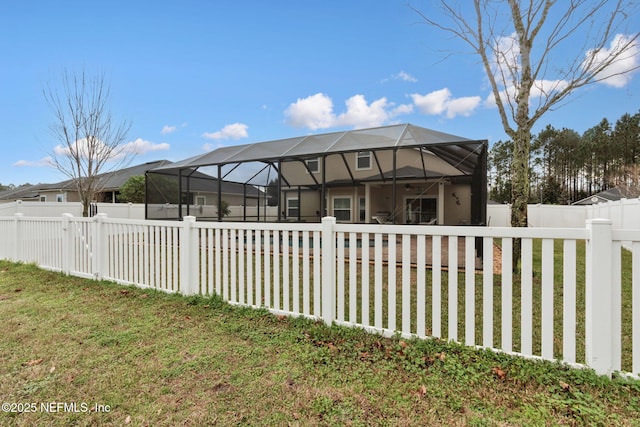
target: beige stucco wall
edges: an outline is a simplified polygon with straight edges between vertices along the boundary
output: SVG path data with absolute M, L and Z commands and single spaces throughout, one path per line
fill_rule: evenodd
M 407 166 L 423 169 L 423 160 L 426 169 L 442 175 L 456 175 L 460 172 L 441 159 L 432 154 L 415 149 L 402 149 L 397 151 L 396 164 L 397 169 Z M 282 163 L 282 174 L 292 185 L 308 185 L 314 183 L 312 176 L 300 161 L 291 161 Z M 341 155 L 331 155 L 326 158 L 326 182 L 350 179 L 350 174 Z M 371 157 L 371 168 L 358 170 L 356 166 L 356 153 L 345 153 L 344 157 L 355 180 L 364 179 L 380 173 L 373 157 Z M 389 150 L 376 152 L 382 171 L 390 171 L 393 166 L 393 152 Z M 321 165 L 318 172 L 313 174 L 318 182 L 322 182 Z
M 452 225 L 469 224 L 471 217 L 471 190 L 469 185 L 459 184 L 461 185 L 453 185 L 445 186 L 444 199 L 445 217 L 445 221 L 444 225 Z

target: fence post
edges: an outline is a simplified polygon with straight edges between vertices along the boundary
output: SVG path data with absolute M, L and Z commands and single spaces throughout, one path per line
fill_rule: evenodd
M 614 346 L 613 327 L 613 313 L 612 276 L 612 268 L 617 267 L 612 265 L 612 221 L 608 219 L 589 219 L 587 223 L 588 235 L 586 261 L 585 329 L 586 335 L 585 347 L 586 355 L 586 364 L 595 370 L 597 374 L 610 376 L 613 370 L 613 350 Z
M 72 232 L 70 225 L 71 218 L 73 218 L 73 215 L 65 212 L 62 216 L 62 269 L 64 274 L 70 275 L 71 271 L 71 266 L 73 249 Z
M 14 240 L 13 238 L 14 245 L 14 252 L 13 261 L 18 262 L 22 261 L 22 241 L 23 237 L 21 228 L 21 224 L 20 220 L 24 217 L 22 213 L 14 213 Z
M 193 216 L 184 216 L 182 223 L 183 227 L 180 233 L 179 251 L 180 259 L 180 292 L 184 295 L 194 295 L 198 293 L 199 289 L 197 266 L 199 255 L 197 251 L 197 242 L 193 235 L 194 229 L 193 225 L 197 218 Z M 194 251 L 195 244 L 196 250 Z
M 105 260 L 107 256 L 108 250 L 106 249 L 107 245 L 104 230 L 104 219 L 108 216 L 104 213 L 99 213 L 93 217 L 92 232 L 92 249 L 91 253 L 92 257 L 92 264 L 93 274 L 96 280 L 102 280 L 105 274 L 106 270 L 105 266 L 106 264 Z
M 336 264 L 336 241 L 334 229 L 336 222 L 335 217 L 324 217 L 322 220 L 321 242 L 322 260 L 322 302 L 321 309 L 323 319 L 326 325 L 330 326 L 335 318 L 336 304 L 335 274 Z

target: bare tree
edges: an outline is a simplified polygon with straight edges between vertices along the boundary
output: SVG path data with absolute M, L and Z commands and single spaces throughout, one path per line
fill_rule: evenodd
M 626 74 L 639 67 L 633 57 L 638 55 L 638 33 L 625 34 L 623 26 L 636 14 L 632 2 L 597 0 L 593 1 L 583 0 L 473 0 L 473 8 L 465 1 L 440 0 L 438 9 L 444 14 L 444 18 L 413 8 L 430 25 L 451 34 L 471 48 L 471 52 L 479 56 L 492 90 L 492 94 L 505 132 L 513 140 L 512 177 L 512 226 L 526 227 L 529 186 L 529 153 L 531 146 L 531 130 L 535 123 L 548 111 L 563 104 L 576 89 L 597 82 L 606 82 L 612 85 L 623 85 Z M 517 248 L 515 255 L 520 256 Z
M 83 206 L 83 216 L 88 216 L 90 203 L 103 188 L 104 183 L 100 179 L 100 174 L 122 167 L 131 159 L 133 152 L 127 149 L 125 141 L 131 125 L 127 120 L 116 121 L 109 108 L 110 89 L 103 74 L 89 76 L 84 70 L 74 73 L 64 69 L 60 83 L 60 88 L 50 83 L 43 91 L 46 101 L 55 117 L 49 128 L 59 142 L 51 154 L 51 164 L 74 182 Z

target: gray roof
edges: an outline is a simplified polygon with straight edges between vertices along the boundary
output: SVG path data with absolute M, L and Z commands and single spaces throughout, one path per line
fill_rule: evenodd
M 381 127 L 328 133 L 218 148 L 214 151 L 167 165 L 155 168 L 153 172 L 196 168 L 206 166 L 250 162 L 264 162 L 283 161 L 316 157 L 321 155 L 368 150 L 385 150 L 397 148 L 425 147 L 436 155 L 458 168 L 463 174 L 470 174 L 477 163 L 477 156 L 484 141 L 473 140 L 408 124 L 400 124 Z
M 629 187 L 625 185 L 620 185 L 597 193 L 593 195 L 580 200 L 573 203 L 573 205 L 589 205 L 611 201 L 616 201 L 625 198 L 634 198 L 640 196 L 640 191 Z
M 102 191 L 112 191 L 120 189 L 131 176 L 144 176 L 148 170 L 173 164 L 167 160 L 158 160 L 129 167 L 114 171 L 104 173 L 97 176 L 99 180 Z M 0 200 L 18 200 L 35 199 L 39 197 L 40 193 L 45 191 L 66 190 L 74 191 L 75 187 L 74 180 L 66 180 L 57 183 L 49 184 L 39 184 L 21 187 L 11 190 L 0 192 Z M 217 179 L 201 173 L 197 173 L 196 178 L 203 178 L 203 180 L 194 180 L 195 190 L 217 191 L 217 186 L 211 184 L 211 180 L 217 181 Z M 244 190 L 243 186 L 239 184 L 223 181 L 222 189 L 222 193 L 243 194 Z M 247 196 L 257 196 L 262 192 L 251 186 L 247 186 Z

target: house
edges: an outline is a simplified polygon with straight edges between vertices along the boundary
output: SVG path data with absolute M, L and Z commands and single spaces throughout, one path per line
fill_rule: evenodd
M 9 202 L 19 200 L 37 202 L 78 202 L 80 199 L 73 180 L 67 180 L 52 184 L 40 184 L 22 187 L 0 193 L 0 201 Z M 118 195 L 121 187 L 133 176 L 144 176 L 147 171 L 154 168 L 170 165 L 170 160 L 160 160 L 145 163 L 97 175 L 99 191 L 96 195 L 96 202 L 111 203 L 117 202 Z M 191 189 L 186 187 L 182 192 L 182 198 L 188 208 L 193 205 L 215 205 L 218 196 L 211 192 L 211 188 L 205 188 L 200 184 L 206 181 L 207 185 L 216 178 L 197 172 L 190 180 Z M 238 184 L 224 182 L 222 188 L 224 200 L 231 205 L 242 203 L 245 199 L 252 200 L 258 200 L 260 196 L 260 191 L 253 187 L 245 191 L 244 186 Z M 158 201 L 163 204 L 171 202 L 162 195 L 158 190 L 157 182 L 152 182 L 153 193 Z
M 580 200 L 571 204 L 574 205 L 590 205 L 612 201 L 617 201 L 623 198 L 633 198 L 640 197 L 640 189 L 624 185 L 620 185 L 615 187 L 602 191 Z
M 79 202 L 80 198 L 74 180 L 71 179 L 51 184 L 39 184 L 17 188 L 13 190 L 0 193 L 0 201 L 13 201 L 20 200 L 25 201 L 48 202 Z M 142 176 L 148 169 L 172 163 L 166 160 L 160 160 L 146 163 L 100 174 L 95 177 L 99 181 L 97 186 L 100 190 L 96 195 L 96 202 L 115 203 L 120 189 L 128 179 L 134 176 Z
M 217 169 L 217 180 L 210 183 L 209 188 L 213 188 L 236 169 L 251 164 L 263 165 L 259 171 L 238 184 L 263 187 L 277 199 L 278 210 L 276 219 L 280 221 L 319 221 L 322 216 L 329 215 L 336 217 L 337 221 L 351 223 L 376 223 L 476 225 L 486 224 L 487 179 L 486 168 L 488 144 L 486 140 L 473 140 L 408 124 L 400 124 L 373 128 L 313 135 L 242 145 L 223 147 L 205 154 L 150 170 L 147 174 L 147 182 L 152 181 L 158 176 L 172 176 L 181 183 L 182 191 L 191 186 L 192 177 L 202 168 Z M 273 171 L 273 180 L 264 181 L 265 170 Z M 148 203 L 155 198 L 149 185 Z

